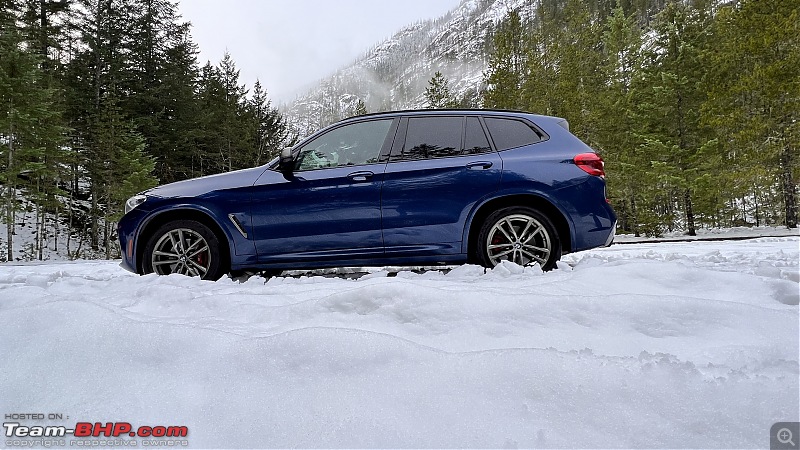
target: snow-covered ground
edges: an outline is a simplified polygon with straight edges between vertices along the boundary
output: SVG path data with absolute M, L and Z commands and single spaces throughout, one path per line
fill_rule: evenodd
M 52 263 L 43 265 L 0 265 L 0 413 L 64 413 L 72 423 L 124 421 L 137 425 L 187 425 L 192 447 L 692 447 L 719 448 L 768 447 L 771 423 L 799 420 L 798 322 L 800 237 L 788 236 L 737 241 L 651 243 L 628 244 L 566 256 L 559 269 L 548 273 L 508 264 L 487 272 L 476 266 L 460 266 L 449 272 L 401 272 L 394 277 L 379 269 L 357 279 L 316 276 L 208 282 L 177 276 L 134 276 L 111 262 Z
M 760 237 L 795 236 L 800 235 L 800 228 L 789 229 L 785 227 L 767 226 L 760 226 L 758 227 L 709 228 L 698 228 L 696 231 L 696 236 L 688 236 L 685 231 L 674 231 L 664 233 L 662 237 L 654 238 L 643 236 L 637 237 L 631 234 L 619 234 L 615 236 L 615 242 L 620 243 L 625 243 L 649 241 L 670 241 L 732 239 L 736 239 Z

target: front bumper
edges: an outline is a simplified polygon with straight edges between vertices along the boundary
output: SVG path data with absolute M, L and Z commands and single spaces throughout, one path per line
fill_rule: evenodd
M 136 273 L 135 248 L 135 236 L 132 234 L 126 233 L 120 222 L 117 228 L 122 256 L 122 260 L 119 266 L 131 272 Z
M 614 240 L 615 235 L 616 233 L 617 221 L 615 220 L 611 229 L 610 235 L 608 237 L 603 247 L 607 247 L 612 245 Z
M 120 262 L 119 266 L 124 269 L 130 272 L 135 273 L 136 273 L 126 260 L 123 258 L 122 262 Z
M 122 261 L 119 265 L 124 269 L 134 273 L 140 273 L 137 260 L 138 247 L 139 243 L 137 238 L 140 226 L 148 213 L 140 207 L 131 211 L 120 219 L 117 226 L 117 231 L 119 239 L 122 256 Z

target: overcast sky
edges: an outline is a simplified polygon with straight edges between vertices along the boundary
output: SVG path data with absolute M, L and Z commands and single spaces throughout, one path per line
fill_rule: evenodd
M 180 11 L 184 19 L 192 23 L 192 35 L 200 50 L 199 59 L 201 66 L 208 60 L 217 65 L 227 48 L 240 70 L 240 79 L 251 89 L 256 79 L 260 79 L 274 103 L 290 101 L 305 88 L 360 56 L 371 46 L 388 37 L 405 25 L 424 19 L 437 18 L 459 4 L 458 0 L 180 0 Z

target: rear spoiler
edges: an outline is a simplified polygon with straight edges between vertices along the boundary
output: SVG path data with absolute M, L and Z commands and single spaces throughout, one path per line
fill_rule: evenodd
M 569 131 L 569 124 L 567 120 L 565 119 L 561 119 L 556 123 L 560 126 L 566 130 Z

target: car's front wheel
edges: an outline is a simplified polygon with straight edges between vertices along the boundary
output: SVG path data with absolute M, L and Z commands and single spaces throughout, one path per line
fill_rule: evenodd
M 555 228 L 549 219 L 538 211 L 527 207 L 509 207 L 493 212 L 484 222 L 478 235 L 476 248 L 477 258 L 481 265 L 491 268 L 505 260 L 524 266 L 536 263 L 545 271 L 553 269 L 561 256 L 561 249 L 558 235 Z
M 213 231 L 203 223 L 192 220 L 179 220 L 167 223 L 162 226 L 152 235 L 145 248 L 142 267 L 144 273 L 155 273 L 161 275 L 166 275 L 175 273 L 210 280 L 217 280 L 225 273 L 225 263 L 221 254 L 219 240 Z

